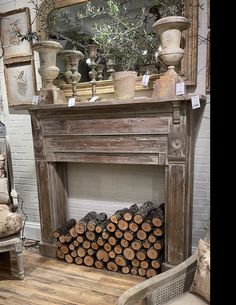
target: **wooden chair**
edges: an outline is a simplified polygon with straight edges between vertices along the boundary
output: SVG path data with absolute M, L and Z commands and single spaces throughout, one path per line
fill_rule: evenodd
M 10 148 L 7 140 L 5 136 L 0 133 L 0 195 L 0 253 L 8 251 L 15 251 L 16 255 L 18 270 L 18 276 L 20 280 L 24 278 L 23 251 L 22 241 L 21 238 L 22 220 L 20 214 L 17 213 L 18 201 L 18 195 L 14 188 L 13 172 L 12 169 Z
M 180 264 L 169 270 L 153 277 L 129 289 L 122 294 L 117 301 L 116 305 L 134 305 L 141 304 L 140 301 L 144 304 L 151 305 L 158 305 L 162 304 L 175 305 L 204 305 L 209 304 L 206 300 L 199 296 L 195 294 L 189 292 L 190 287 L 191 287 L 196 269 L 197 263 L 198 254 L 196 250 L 190 257 Z M 204 241 L 210 242 L 210 225 L 209 223 Z

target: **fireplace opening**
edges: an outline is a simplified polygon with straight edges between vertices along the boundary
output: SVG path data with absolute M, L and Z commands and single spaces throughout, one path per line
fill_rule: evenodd
M 146 201 L 152 201 L 155 205 L 165 201 L 164 195 L 165 193 L 165 171 L 164 166 L 144 165 L 132 165 L 84 163 L 67 163 L 68 195 L 68 205 L 67 220 L 71 218 L 79 219 L 91 210 L 95 210 L 97 212 L 104 212 L 109 216 L 117 210 L 127 207 L 134 203 L 140 205 Z
M 68 189 L 68 204 L 67 222 L 61 227 L 54 231 L 53 235 L 57 241 L 57 256 L 68 263 L 72 263 L 129 274 L 137 275 L 149 278 L 161 272 L 164 255 L 164 226 L 165 220 L 164 203 L 160 204 L 164 199 L 164 168 L 156 168 L 155 166 L 137 165 L 93 164 L 79 164 L 67 163 Z

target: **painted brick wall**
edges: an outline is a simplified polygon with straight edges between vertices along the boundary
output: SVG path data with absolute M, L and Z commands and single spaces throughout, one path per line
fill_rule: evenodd
M 195 150 L 194 182 L 193 203 L 193 248 L 196 248 L 198 240 L 205 235 L 204 227 L 206 226 L 210 217 L 210 97 L 208 94 L 207 98 L 207 102 L 200 125 L 198 129 Z M 207 18 L 207 1 L 201 1 L 202 6 L 199 9 L 199 28 L 198 33 L 199 37 L 198 42 L 198 70 L 197 87 L 194 92 L 194 94 L 205 94 L 206 80 L 206 68 L 207 48 L 207 44 L 206 40 L 208 31 Z
M 104 209 L 108 214 L 120 207 L 125 206 L 128 202 L 132 201 L 140 203 L 144 200 L 155 198 L 159 201 L 163 201 L 163 194 L 164 174 L 161 169 L 154 174 L 152 169 L 150 169 L 151 175 L 147 177 L 147 167 L 141 167 L 123 168 L 115 166 L 95 165 L 90 164 L 86 169 L 84 164 L 74 166 L 68 165 L 68 174 L 70 195 L 68 208 L 69 210 L 68 216 L 78 217 L 83 214 L 88 210 L 93 209 L 100 211 Z M 40 239 L 40 231 L 36 176 L 35 172 L 32 139 L 30 119 L 28 115 L 12 114 L 8 112 L 6 91 L 3 70 L 3 63 L 0 59 L 0 94 L 3 102 L 0 108 L 0 119 L 6 124 L 8 137 L 11 145 L 14 173 L 16 188 L 24 202 L 23 208 L 28 218 L 25 228 L 25 236 L 29 238 Z M 210 207 L 210 101 L 208 96 L 208 103 L 205 109 L 201 123 L 198 130 L 196 143 L 194 185 L 193 216 L 193 249 L 197 244 L 197 240 L 204 235 L 204 227 L 209 219 Z M 199 39 L 198 62 L 198 84 L 196 89 L 189 92 L 193 94 L 205 94 L 206 56 L 206 43 L 202 41 L 207 37 L 207 1 L 204 0 L 199 11 Z M 3 12 L 29 5 L 28 0 L 0 0 L 0 11 Z M 134 193 L 130 191 L 133 184 L 137 184 L 137 191 Z M 40 88 L 40 79 L 37 72 L 37 80 L 38 88 Z M 103 190 L 97 181 L 103 182 L 101 183 L 106 186 Z M 108 204 L 111 198 L 115 199 L 112 205 Z M 81 205 L 81 211 L 78 210 L 78 201 Z M 38 63 L 38 58 L 36 53 L 36 67 Z M 81 197 L 78 196 L 78 190 L 80 190 Z M 85 191 L 89 193 L 86 196 Z
M 24 212 L 27 216 L 27 220 L 25 226 L 24 234 L 27 238 L 40 239 L 39 211 L 38 204 L 37 184 L 36 179 L 34 154 L 33 153 L 33 147 L 31 127 L 30 116 L 21 114 L 9 114 L 7 103 L 7 98 L 3 67 L 3 61 L 0 59 L 0 95 L 2 103 L 1 107 L 2 111 L 0 119 L 6 125 L 7 135 L 9 139 L 12 155 L 12 159 L 15 185 L 16 189 L 23 201 L 23 205 L 22 207 Z M 0 0 L 0 11 L 3 12 L 31 5 L 28 0 L 16 0 L 12 1 L 8 0 Z M 31 11 L 32 15 L 31 16 L 33 19 L 33 11 Z M 19 211 L 22 213 L 20 205 Z

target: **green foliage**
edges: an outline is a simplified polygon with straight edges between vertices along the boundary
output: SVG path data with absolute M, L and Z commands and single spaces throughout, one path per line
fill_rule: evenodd
M 153 4 L 154 7 L 157 7 L 160 13 L 161 17 L 181 15 L 183 10 L 184 4 L 186 0 L 150 0 Z
M 126 70 L 133 69 L 137 65 L 142 66 L 155 63 L 156 59 L 155 55 L 160 43 L 158 37 L 147 25 L 150 20 L 154 23 L 155 21 L 163 16 L 181 14 L 182 8 L 182 1 L 172 0 L 151 0 L 147 1 L 147 5 L 140 8 L 134 17 L 127 9 L 127 5 L 133 1 L 131 0 L 122 1 L 114 0 L 105 0 L 105 5 L 99 12 L 100 15 L 104 15 L 105 22 L 99 24 L 95 22 L 95 29 L 96 33 L 93 37 L 94 41 L 99 44 L 106 57 L 108 57 L 112 54 L 114 54 L 121 70 Z M 96 12 L 96 7 L 92 8 L 91 3 L 89 5 L 91 11 Z
M 107 59 L 111 56 L 116 58 L 117 65 L 116 70 L 126 70 L 135 69 L 137 65 L 141 66 L 155 63 L 155 54 L 158 49 L 159 43 L 158 36 L 154 33 L 150 27 L 155 21 L 162 17 L 169 15 L 180 15 L 182 10 L 183 0 L 153 0 L 139 1 L 144 4 L 137 10 L 137 0 L 104 0 L 104 4 L 98 1 L 91 0 L 79 5 L 79 9 L 75 16 L 68 11 L 54 10 L 50 13 L 47 19 L 47 25 L 50 30 L 50 37 L 58 39 L 60 38 L 68 40 L 78 47 L 81 51 L 86 52 L 86 45 L 94 42 L 99 44 L 104 57 Z M 90 23 L 94 24 L 93 31 L 88 30 L 85 25 Z M 36 13 L 39 9 L 35 3 L 35 0 L 30 0 L 35 6 Z M 136 9 L 132 11 L 135 6 Z
M 153 59 L 154 57 L 154 49 L 151 50 L 149 42 L 153 42 L 155 40 L 154 35 L 146 32 L 144 25 L 146 11 L 142 6 L 137 15 L 133 16 L 129 14 L 125 5 L 113 0 L 106 0 L 106 5 L 104 5 L 103 12 L 106 22 L 101 24 L 95 23 L 95 34 L 93 37 L 94 41 L 99 44 L 104 53 L 107 58 L 112 55 L 115 55 L 119 69 L 126 70 L 134 69 L 135 65 L 141 62 L 144 48 L 149 50 L 147 57 L 152 55 L 149 53 L 153 52 Z

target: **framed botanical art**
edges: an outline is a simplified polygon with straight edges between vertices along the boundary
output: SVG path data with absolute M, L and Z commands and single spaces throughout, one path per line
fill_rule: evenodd
M 32 48 L 31 41 L 25 40 L 22 41 L 22 36 L 26 35 L 31 31 L 31 27 L 30 18 L 29 8 L 20 8 L 22 9 L 12 10 L 2 14 L 1 15 L 0 25 L 1 29 L 1 34 L 0 32 L 2 46 L 4 50 L 3 58 L 6 60 L 17 57 L 22 57 L 32 55 Z
M 5 65 L 5 75 L 7 91 L 8 99 L 8 106 L 24 105 L 28 105 L 32 103 L 32 98 L 36 91 L 36 83 L 35 79 L 34 66 L 31 61 L 27 61 L 21 63 Z

